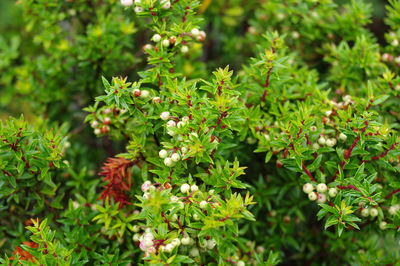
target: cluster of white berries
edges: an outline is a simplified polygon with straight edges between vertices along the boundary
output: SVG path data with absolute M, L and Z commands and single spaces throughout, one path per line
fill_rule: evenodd
M 200 29 L 194 28 L 191 30 L 191 34 L 196 40 L 201 41 L 203 41 L 205 39 L 206 35 L 207 34 L 203 31 L 198 30 Z
M 376 208 L 364 208 L 361 210 L 361 214 L 363 217 L 367 217 L 369 216 L 374 217 L 378 216 L 378 209 Z
M 336 196 L 338 192 L 336 188 L 329 188 L 329 191 L 327 185 L 323 183 L 319 183 L 316 187 L 317 192 L 314 192 L 314 186 L 310 183 L 305 183 L 303 187 L 303 192 L 307 194 L 308 194 L 308 198 L 312 201 L 317 201 L 318 203 L 322 203 L 326 202 L 326 197 L 325 192 L 328 191 L 328 195 L 332 198 Z
M 325 145 L 329 147 L 331 147 L 335 146 L 337 142 L 335 138 L 328 138 L 324 136 L 320 136 L 320 138 L 318 140 L 318 144 L 321 145 Z
M 139 237 L 140 244 L 139 246 L 141 250 L 147 252 L 151 253 L 155 253 L 156 251 L 155 247 L 154 246 L 154 236 L 152 232 L 151 233 L 151 229 L 147 228 L 145 233 Z M 135 233 L 134 237 L 134 241 L 137 237 L 137 236 Z

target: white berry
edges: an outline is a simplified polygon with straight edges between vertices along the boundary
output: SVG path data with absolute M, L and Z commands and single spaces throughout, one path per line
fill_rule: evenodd
M 169 120 L 167 123 L 167 127 L 175 127 L 176 126 L 176 122 L 172 120 Z
M 135 13 L 139 13 L 143 12 L 143 8 L 139 6 L 136 6 L 134 9 Z
M 174 161 L 169 157 L 168 157 L 164 159 L 164 164 L 168 167 L 172 167 L 174 165 Z
M 145 90 L 143 90 L 142 89 L 140 97 L 141 96 L 142 98 L 146 98 L 149 97 L 150 94 L 149 91 Z
M 326 195 L 322 193 L 318 193 L 318 195 L 317 202 L 320 203 L 325 203 L 326 201 Z
M 335 188 L 330 188 L 328 192 L 329 196 L 333 198 L 334 196 L 335 198 L 338 193 L 337 189 Z
M 122 5 L 127 7 L 132 5 L 133 4 L 133 0 L 121 0 L 121 3 Z
M 202 209 L 206 209 L 208 204 L 207 202 L 203 200 L 203 201 L 200 202 L 200 208 Z
M 303 185 L 303 192 L 307 194 L 311 193 L 314 189 L 313 185 L 309 183 L 307 183 Z
M 182 238 L 181 242 L 183 246 L 184 245 L 189 245 L 191 241 L 191 239 L 188 235 L 187 237 Z
M 164 1 L 161 1 L 162 6 L 163 7 L 161 8 L 166 10 L 170 8 L 171 6 L 171 5 L 170 1 L 166 0 L 162 0 Z
M 168 47 L 170 44 L 169 40 L 168 39 L 164 39 L 162 42 L 162 44 L 164 47 Z
M 200 34 L 200 32 L 197 28 L 193 28 L 191 31 L 191 34 L 196 37 Z
M 98 121 L 97 122 L 96 120 L 92 122 L 91 125 L 92 128 L 97 128 L 99 124 Z
M 345 142 L 347 140 L 347 136 L 343 133 L 340 133 L 339 135 L 339 139 L 343 142 Z
M 369 211 L 370 216 L 374 217 L 378 216 L 378 210 L 375 208 L 371 208 Z
M 180 155 L 177 153 L 173 153 L 171 157 L 172 161 L 177 162 L 181 159 Z
M 318 143 L 321 145 L 325 145 L 326 141 L 326 139 L 322 136 L 318 139 Z
M 363 210 L 362 208 L 361 214 L 364 218 L 365 217 L 369 216 L 369 209 L 364 208 Z
M 180 189 L 182 193 L 187 193 L 188 192 L 190 188 L 189 184 L 186 183 L 180 186 L 182 187 Z
M 155 34 L 154 36 L 153 34 L 152 40 L 155 42 L 159 42 L 161 40 L 161 36 L 159 34 Z
M 195 257 L 199 256 L 199 250 L 196 248 L 192 248 L 189 252 L 190 256 Z
M 160 115 L 161 119 L 165 121 L 169 119 L 170 113 L 166 111 L 164 113 L 163 111 Z
M 159 157 L 163 159 L 164 159 L 168 156 L 168 152 L 164 149 L 163 149 L 159 151 Z
M 183 47 L 182 45 L 181 52 L 184 54 L 186 54 L 189 50 L 188 46 L 184 45 Z
M 193 192 L 198 191 L 199 188 L 198 187 L 196 184 L 193 184 L 191 187 L 191 191 Z
M 326 184 L 322 183 L 321 183 L 319 184 L 318 184 L 316 188 L 318 192 L 323 193 L 327 191 L 327 187 Z
M 379 226 L 381 230 L 385 230 L 386 228 L 387 222 L 383 221 L 381 221 L 379 225 Z
M 308 196 L 309 200 L 314 201 L 317 199 L 317 193 L 313 192 L 309 193 Z
M 245 266 L 245 263 L 244 262 L 240 260 L 240 261 L 237 262 L 237 266 Z

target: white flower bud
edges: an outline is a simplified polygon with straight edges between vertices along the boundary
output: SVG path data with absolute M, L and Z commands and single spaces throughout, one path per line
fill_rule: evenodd
M 317 190 L 318 191 L 316 192 L 323 193 L 327 191 L 327 187 L 326 184 L 322 183 L 319 183 L 316 188 Z
M 309 183 L 307 183 L 303 185 L 303 192 L 307 194 L 311 193 L 314 189 L 313 185 Z
M 164 158 L 168 157 L 168 152 L 164 149 L 163 149 L 159 151 L 159 157 L 163 159 L 166 159 Z
M 180 186 L 182 187 L 180 189 L 182 193 L 187 193 L 188 192 L 190 188 L 189 184 L 186 183 Z

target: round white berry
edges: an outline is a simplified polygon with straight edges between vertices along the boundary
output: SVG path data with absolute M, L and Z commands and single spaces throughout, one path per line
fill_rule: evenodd
M 335 188 L 330 188 L 328 192 L 328 193 L 331 198 L 336 197 L 336 196 L 338 193 L 337 189 Z
M 182 187 L 180 189 L 182 193 L 187 193 L 188 192 L 190 188 L 189 184 L 186 183 L 180 186 Z
M 155 34 L 154 36 L 153 34 L 152 40 L 155 42 L 159 42 L 161 40 L 161 36 L 159 34 Z
M 163 159 L 166 159 L 164 158 L 168 157 L 168 152 L 164 149 L 163 149 L 159 151 L 159 157 Z
M 378 216 L 378 210 L 375 208 L 371 208 L 369 211 L 369 213 L 371 217 L 375 217 Z
M 322 183 L 319 183 L 316 188 L 318 192 L 323 193 L 327 191 L 327 187 L 326 184 Z
M 332 111 L 330 110 L 326 111 L 325 114 L 326 116 L 330 116 L 332 113 Z
M 186 154 L 188 152 L 188 148 L 184 146 L 181 148 L 181 152 L 184 154 Z
M 240 261 L 237 262 L 237 266 L 245 266 L 245 263 L 244 262 L 240 260 Z
M 200 218 L 196 213 L 194 214 L 193 215 L 193 219 L 196 221 L 200 220 Z
M 199 256 L 199 250 L 196 248 L 192 248 L 189 252 L 190 256 L 195 257 Z
M 312 147 L 314 150 L 318 150 L 320 147 L 321 146 L 317 143 L 313 143 Z
M 326 140 L 326 145 L 329 147 L 333 147 L 336 143 L 337 142 L 333 139 L 330 139 Z
M 164 113 L 163 111 L 160 115 L 161 119 L 165 121 L 169 119 L 170 113 L 166 111 Z
M 363 210 L 362 208 L 361 215 L 361 216 L 365 217 L 369 216 L 369 209 L 365 208 Z
M 176 122 L 172 120 L 169 120 L 167 123 L 167 127 L 175 127 L 176 126 Z
M 340 133 L 339 135 L 339 139 L 343 142 L 345 142 L 347 140 L 347 136 L 343 133 Z
M 164 159 L 164 164 L 168 167 L 172 167 L 174 165 L 174 161 L 169 157 L 168 157 Z
M 91 126 L 93 128 L 97 128 L 99 124 L 98 121 L 94 120 L 96 121 L 92 121 Z
M 145 90 L 143 90 L 142 89 L 140 97 L 141 96 L 142 98 L 146 98 L 149 97 L 150 94 L 149 91 Z
M 381 221 L 379 225 L 379 226 L 381 230 L 385 230 L 387 225 L 387 222 L 383 221 Z
M 139 232 L 139 226 L 138 225 L 134 225 L 132 229 L 134 230 L 132 231 L 136 233 Z
M 313 126 L 310 127 L 310 130 L 314 132 L 317 131 L 317 127 L 313 125 Z
M 318 193 L 318 195 L 317 202 L 320 203 L 325 203 L 326 201 L 326 195 L 323 193 Z
M 171 244 L 175 246 L 180 246 L 181 242 L 179 238 L 176 238 L 172 240 Z
M 139 6 L 136 6 L 134 9 L 135 13 L 139 13 L 143 12 L 143 8 Z
M 183 118 L 182 116 L 182 121 L 186 123 L 187 122 L 189 121 L 189 117 L 188 116 L 184 116 Z
M 181 159 L 180 155 L 177 153 L 175 153 L 171 155 L 171 157 L 172 161 L 177 162 Z
M 189 245 L 191 241 L 191 238 L 188 236 L 184 237 L 181 239 L 182 246 L 183 245 Z
M 171 243 L 170 243 L 166 245 L 165 248 L 165 252 L 169 253 L 172 252 L 172 251 L 174 247 Z
M 209 249 L 213 249 L 215 247 L 216 243 L 217 242 L 213 239 L 210 239 L 207 243 L 207 248 Z
M 121 0 L 121 3 L 122 5 L 127 7 L 132 5 L 133 4 L 133 0 Z
M 197 37 L 200 33 L 199 29 L 195 28 L 194 27 L 191 31 L 191 34 L 195 37 Z
M 313 192 L 309 193 L 308 196 L 309 200 L 314 201 L 317 199 L 317 193 Z
M 139 240 L 140 236 L 138 233 L 137 233 L 133 235 L 133 241 L 137 242 L 141 241 Z
M 181 52 L 184 54 L 188 53 L 189 49 L 188 46 L 185 45 L 181 47 Z
M 303 185 L 303 192 L 307 194 L 311 193 L 314 189 L 313 185 L 309 183 L 307 183 Z
M 170 197 L 171 202 L 178 202 L 179 198 L 176 196 L 171 196 L 171 199 Z
M 153 240 L 151 238 L 147 238 L 145 237 L 143 241 L 144 241 L 144 245 L 147 247 L 151 247 L 153 244 Z
M 400 56 L 396 56 L 398 57 L 395 57 L 394 61 L 398 64 L 400 64 Z
M 318 139 L 318 143 L 321 145 L 325 145 L 326 141 L 326 139 L 322 136 Z
M 397 47 L 399 45 L 399 41 L 396 39 L 394 39 L 391 44 L 393 44 L 391 45 Z
M 390 213 L 388 214 L 395 215 L 398 210 L 396 206 L 391 206 L 388 211 Z
M 141 0 L 136 0 L 134 1 L 136 5 L 141 3 Z
M 170 8 L 171 6 L 171 4 L 169 0 L 162 0 L 161 2 L 162 6 L 163 7 L 161 8 L 166 10 Z
M 214 194 L 214 190 L 212 188 L 209 192 L 209 195 L 213 195 Z
M 176 134 L 176 132 L 172 130 L 168 129 L 167 132 L 167 134 L 171 136 L 175 136 Z
M 199 203 L 201 204 L 199 204 L 201 209 L 206 209 L 208 204 L 206 200 L 205 202 L 204 200 Z
M 94 131 L 94 134 L 97 135 L 101 134 L 101 130 L 98 128 L 97 127 Z
M 191 187 L 191 191 L 193 192 L 198 191 L 198 186 L 195 184 L 194 183 Z
M 168 39 L 164 39 L 162 42 L 162 44 L 164 47 L 168 47 L 170 44 L 169 40 Z

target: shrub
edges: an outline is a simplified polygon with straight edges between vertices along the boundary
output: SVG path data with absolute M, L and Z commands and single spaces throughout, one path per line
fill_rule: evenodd
M 53 3 L 25 0 L 20 3 L 27 16 L 27 31 L 32 31 L 31 49 L 22 49 L 19 45 L 26 35 L 3 42 L 4 60 L 5 78 L 0 81 L 7 89 L 2 92 L 32 110 L 28 125 L 24 118 L 7 120 L 0 126 L 0 189 L 2 241 L 0 245 L 6 253 L 0 261 L 5 264 L 110 265 L 152 264 L 159 265 L 275 265 L 281 262 L 287 264 L 396 264 L 400 259 L 396 247 L 399 243 L 400 215 L 399 194 L 400 148 L 398 110 L 400 80 L 398 76 L 398 26 L 400 2 L 390 0 L 385 21 L 389 31 L 380 43 L 368 27 L 372 17 L 372 6 L 362 1 L 350 1 L 340 5 L 332 1 L 231 1 L 199 2 L 191 0 L 131 1 L 70 1 Z M 2 103 L 11 111 L 14 103 L 6 100 Z M 104 93 L 98 88 L 101 81 Z

